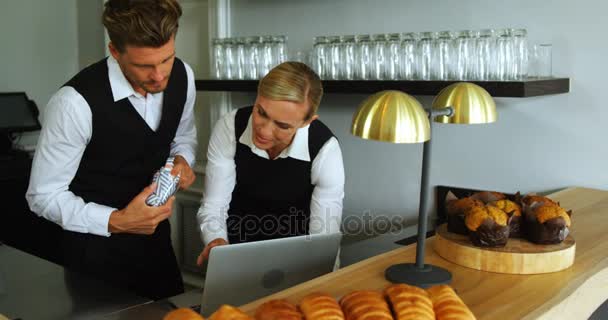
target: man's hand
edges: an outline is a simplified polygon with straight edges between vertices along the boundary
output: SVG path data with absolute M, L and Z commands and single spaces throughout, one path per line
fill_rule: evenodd
M 175 176 L 180 173 L 179 185 L 180 189 L 184 190 L 190 187 L 195 180 L 196 177 L 195 174 L 186 160 L 180 155 L 176 155 L 173 162 L 174 166 L 171 172 L 172 175 Z
M 112 212 L 109 220 L 108 231 L 111 233 L 128 233 L 149 235 L 153 234 L 159 223 L 171 216 L 172 212 L 172 207 L 175 197 L 171 197 L 164 205 L 157 207 L 148 206 L 145 201 L 148 196 L 154 192 L 156 184 L 154 183 L 147 187 L 130 202 L 124 209 Z
M 209 258 L 209 255 L 212 248 L 216 246 L 227 245 L 228 243 L 225 239 L 221 238 L 218 238 L 213 240 L 203 249 L 202 253 L 198 256 L 197 260 L 197 264 L 198 266 L 202 266 L 203 262 Z

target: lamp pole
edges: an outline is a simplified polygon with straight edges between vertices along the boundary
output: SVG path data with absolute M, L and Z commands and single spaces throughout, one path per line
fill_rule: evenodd
M 418 220 L 418 230 L 416 252 L 416 268 L 424 268 L 425 243 L 428 224 L 428 218 L 427 214 L 428 206 L 427 207 L 429 173 L 431 154 L 431 138 L 423 143 L 422 169 L 420 190 Z M 433 123 L 432 118 L 430 122 L 430 135 L 432 139 Z
M 429 117 L 430 136 L 428 140 L 423 143 L 422 173 L 421 176 L 421 185 L 419 202 L 418 231 L 416 253 L 416 268 L 424 268 L 424 262 L 425 244 L 428 222 L 428 204 L 427 206 L 429 180 L 430 170 L 431 148 L 433 129 L 433 118 L 437 116 L 451 116 L 453 113 L 453 109 L 450 107 L 439 110 L 427 110 Z
M 450 283 L 451 279 L 451 273 L 442 268 L 424 263 L 425 245 L 428 220 L 427 209 L 428 187 L 430 167 L 433 118 L 437 116 L 451 116 L 453 113 L 453 108 L 449 107 L 444 109 L 426 111 L 429 117 L 430 137 L 423 145 L 423 151 L 421 183 L 418 218 L 418 231 L 416 249 L 416 259 L 415 264 L 397 264 L 390 267 L 385 271 L 385 277 L 390 281 L 394 283 L 406 283 L 422 287 L 427 287 L 438 284 Z

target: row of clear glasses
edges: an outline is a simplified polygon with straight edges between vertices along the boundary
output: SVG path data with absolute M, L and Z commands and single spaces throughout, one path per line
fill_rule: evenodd
M 528 55 L 527 34 L 525 29 L 486 29 L 480 30 L 404 33 L 377 34 L 373 35 L 321 36 L 315 37 L 310 63 L 322 79 L 396 80 L 400 79 L 417 80 L 497 80 L 501 81 L 522 79 L 527 76 Z
M 227 38 L 216 38 L 212 40 L 212 78 L 217 79 L 259 79 L 263 77 L 275 66 L 287 60 L 287 36 L 251 36 L 249 37 Z

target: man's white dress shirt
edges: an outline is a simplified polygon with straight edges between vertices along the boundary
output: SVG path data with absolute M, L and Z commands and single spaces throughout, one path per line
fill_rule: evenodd
M 205 183 L 202 202 L 197 215 L 203 240 L 205 245 L 217 238 L 228 240 L 226 221 L 232 194 L 236 181 L 236 167 L 234 159 L 236 151 L 235 118 L 237 110 L 234 110 L 218 121 L 212 133 L 208 148 L 207 163 L 205 174 Z M 334 233 L 340 231 L 344 190 L 344 171 L 342 155 L 338 142 L 334 136 L 326 142 L 312 161 L 311 176 L 311 182 L 314 186 L 310 207 L 310 224 L 309 229 L 311 234 L 322 233 Z M 311 162 L 308 146 L 308 135 L 309 125 L 297 130 L 292 143 L 278 155 L 277 159 L 289 157 L 304 161 Z M 258 149 L 253 143 L 251 115 L 247 127 L 237 141 L 248 146 L 255 155 L 269 160 L 268 153 L 264 150 Z
M 123 208 L 113 208 L 100 203 L 86 202 L 68 189 L 77 171 L 84 152 L 92 136 L 92 113 L 86 100 L 72 87 L 64 86 L 52 96 L 43 113 L 42 128 L 33 162 L 29 186 L 26 196 L 30 209 L 37 214 L 60 225 L 67 230 L 104 236 L 109 236 L 108 225 L 110 214 L 114 211 Z M 122 72 L 116 60 L 110 56 L 107 60 L 109 79 L 114 102 L 127 98 L 152 130 L 156 131 L 161 120 L 164 92 L 143 96 L 135 91 Z M 188 82 L 187 96 L 182 116 L 170 150 L 170 155 L 182 155 L 192 167 L 195 160 L 197 138 L 193 112 L 196 93 L 192 68 L 184 62 Z

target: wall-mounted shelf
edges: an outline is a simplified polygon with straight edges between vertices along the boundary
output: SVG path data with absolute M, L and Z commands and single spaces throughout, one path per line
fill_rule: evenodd
M 432 81 L 410 80 L 398 80 L 394 81 L 386 80 L 324 80 L 323 85 L 325 93 L 364 94 L 374 93 L 383 90 L 400 90 L 412 95 L 435 95 L 443 88 L 458 81 Z M 479 85 L 486 89 L 493 97 L 529 97 L 563 93 L 569 92 L 570 78 L 545 78 L 543 79 L 532 79 L 521 81 L 470 81 Z M 196 80 L 196 87 L 198 91 L 219 91 L 242 92 L 256 92 L 257 88 L 258 80 Z

